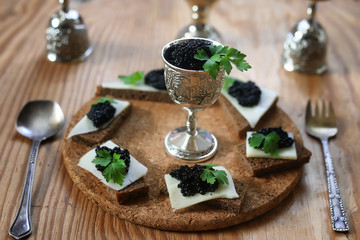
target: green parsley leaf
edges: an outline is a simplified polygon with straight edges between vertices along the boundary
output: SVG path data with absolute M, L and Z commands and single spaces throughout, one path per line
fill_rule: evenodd
M 203 61 L 205 61 L 209 59 L 209 57 L 205 51 L 204 49 L 200 49 L 202 50 L 198 50 L 196 56 L 195 54 L 195 59 Z
M 95 157 L 93 161 L 92 159 L 92 163 L 96 164 L 94 165 L 99 165 L 105 167 L 109 164 L 111 163 L 112 159 L 112 157 L 109 152 L 105 150 L 102 150 L 97 152 L 97 153 L 99 156 L 100 157 Z
M 216 180 L 216 178 L 210 170 L 208 170 L 204 169 L 204 170 L 200 177 L 201 177 L 202 181 L 206 181 L 207 183 L 214 184 Z
M 210 169 L 213 167 L 218 165 L 216 164 L 206 164 L 203 172 L 200 176 L 203 182 L 204 181 L 205 181 L 210 184 L 214 184 L 216 181 L 216 180 L 221 184 L 229 184 L 226 172 L 224 170 L 220 170 Z
M 102 150 L 97 152 L 97 155 L 99 155 L 99 157 L 95 157 L 92 161 L 95 165 L 99 165 L 105 167 L 106 167 L 102 173 L 102 174 L 108 183 L 112 178 L 113 181 L 121 186 L 123 184 L 126 172 L 126 165 L 124 160 L 120 158 L 120 154 L 114 153 L 112 157 L 109 152 L 106 150 Z
M 260 133 L 256 133 L 256 132 L 251 134 L 251 138 L 249 138 L 249 142 L 250 146 L 256 148 L 260 147 L 260 146 L 265 139 L 265 135 Z
M 230 73 L 232 70 L 232 66 L 230 60 L 227 58 L 222 58 L 220 61 L 220 65 L 224 66 L 224 68 L 227 74 L 231 74 Z
M 126 84 L 133 85 L 137 85 L 144 81 L 144 72 L 142 71 L 138 71 L 129 75 L 119 75 L 118 78 L 124 82 Z
M 265 153 L 269 153 L 273 156 L 277 157 L 279 152 L 279 149 L 278 144 L 280 140 L 280 136 L 274 131 L 265 136 L 264 134 L 258 133 L 252 133 L 251 138 L 249 138 L 249 144 L 251 147 L 258 148 L 260 147 L 263 142 L 262 152 L 263 150 Z
M 278 150 L 279 152 L 278 144 L 280 140 L 280 137 L 275 131 L 265 136 L 265 140 L 263 148 L 263 151 L 266 153 L 271 153 L 272 156 L 278 156 Z
M 125 161 L 121 159 L 119 154 L 114 153 L 114 155 L 112 163 L 104 169 L 103 175 L 105 178 L 107 182 L 109 182 L 111 178 L 113 181 L 121 186 L 123 184 L 126 172 L 125 170 L 126 168 Z M 119 156 L 114 156 L 117 155 Z
M 213 59 L 208 59 L 203 66 L 203 69 L 208 72 L 210 76 L 217 76 L 219 69 L 220 71 L 220 67 L 216 62 L 216 61 L 211 60 Z M 213 78 L 215 79 L 217 77 Z
M 227 93 L 229 89 L 234 83 L 237 79 L 231 77 L 225 76 L 224 79 L 224 83 L 223 88 Z
M 213 174 L 220 184 L 225 184 L 229 185 L 229 183 L 226 172 L 223 170 L 215 170 L 217 171 L 213 171 Z
M 107 97 L 103 97 L 99 99 L 99 100 L 92 104 L 93 105 L 97 105 L 95 104 L 109 102 L 110 104 L 115 103 L 115 100 L 111 98 Z
M 235 65 L 237 69 L 241 71 L 245 71 L 250 68 L 252 67 L 245 61 L 247 60 L 241 59 L 230 59 L 231 62 Z
M 197 54 L 194 55 L 194 58 L 198 60 L 206 61 L 203 66 L 204 71 L 207 71 L 212 78 L 216 79 L 221 66 L 222 66 L 228 75 L 232 70 L 232 64 L 234 64 L 239 71 L 245 71 L 251 68 L 250 64 L 245 60 L 246 55 L 234 48 L 229 48 L 228 46 L 214 45 L 210 45 L 209 48 L 212 56 L 208 56 L 206 52 L 202 49 L 197 51 Z

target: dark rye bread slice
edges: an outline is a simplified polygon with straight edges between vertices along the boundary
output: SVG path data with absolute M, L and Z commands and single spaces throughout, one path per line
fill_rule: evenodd
M 233 178 L 236 191 L 239 196 L 239 198 L 232 199 L 222 198 L 212 200 L 201 203 L 203 204 L 213 208 L 224 210 L 235 213 L 240 213 L 241 211 L 242 204 L 246 194 L 248 182 L 243 179 L 239 180 L 234 180 Z
M 143 200 L 147 195 L 149 191 L 150 185 L 144 181 L 144 178 L 140 178 L 140 179 L 121 190 L 117 191 L 108 187 L 107 186 L 107 190 L 112 197 L 116 199 L 119 203 L 124 205 L 133 203 L 138 200 Z
M 97 88 L 95 95 L 98 96 L 103 96 L 108 95 L 112 96 L 116 98 L 125 99 L 138 100 L 149 101 L 162 102 L 169 103 L 173 103 L 173 102 L 170 97 L 166 90 L 161 90 L 152 92 L 150 91 L 135 90 L 131 89 L 132 90 L 126 89 L 120 89 L 106 88 L 100 85 Z
M 246 143 L 240 145 L 238 151 L 239 149 L 239 154 L 240 158 L 244 164 L 245 168 L 250 172 L 252 176 L 259 177 L 263 176 L 267 174 L 282 171 L 291 169 L 299 167 L 308 162 L 309 162 L 311 156 L 311 152 L 305 148 L 301 142 L 295 142 L 296 149 L 297 155 L 297 160 L 287 160 L 279 159 L 252 157 L 250 158 L 246 157 Z
M 219 101 L 226 116 L 227 114 L 228 118 L 233 126 L 235 131 L 238 132 L 239 137 L 241 138 L 245 138 L 246 136 L 246 131 L 252 130 L 251 129 L 250 125 L 247 121 L 236 109 L 227 99 L 226 97 L 221 94 L 219 97 Z M 268 112 L 275 108 L 276 106 L 277 99 L 276 99 L 269 109 Z M 259 125 L 258 123 L 255 127 Z M 266 115 L 266 114 L 267 113 L 263 114 Z M 264 117 L 265 116 L 261 117 L 264 118 Z
M 131 104 L 128 105 L 117 117 L 113 119 L 109 125 L 96 131 L 84 134 L 75 135 L 70 138 L 72 141 L 85 143 L 86 145 L 91 146 L 97 143 L 104 142 L 112 137 L 113 133 L 119 128 L 123 121 L 130 115 L 131 111 Z M 65 134 L 66 137 L 74 126 L 88 113 L 90 109 L 92 104 L 103 96 L 98 96 L 93 98 L 89 101 L 75 114 L 73 118 L 76 121 L 72 121 L 69 125 L 68 130 Z M 113 97 L 108 95 L 107 95 L 107 97 Z

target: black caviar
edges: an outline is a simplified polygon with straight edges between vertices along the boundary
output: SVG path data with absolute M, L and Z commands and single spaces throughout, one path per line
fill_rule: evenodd
M 192 196 L 196 194 L 197 193 L 199 193 L 203 195 L 208 192 L 213 192 L 218 188 L 219 182 L 216 180 L 214 184 L 207 183 L 207 182 L 202 180 L 200 176 L 206 167 L 207 166 L 203 166 L 195 164 L 194 166 L 190 167 L 188 165 L 184 165 L 170 173 L 171 177 L 175 178 L 181 182 L 178 184 L 178 188 L 180 188 L 183 196 Z M 214 170 L 213 168 L 210 169 Z
M 230 95 L 236 98 L 239 104 L 243 106 L 250 107 L 257 105 L 259 103 L 261 94 L 261 90 L 260 89 L 254 82 L 250 81 L 245 82 L 235 81 L 228 91 Z
M 126 166 L 125 170 L 127 174 L 130 164 L 130 154 L 128 150 L 127 149 L 123 149 L 119 147 L 115 147 L 112 149 L 105 146 L 98 146 L 95 148 L 96 156 L 96 157 L 100 157 L 98 154 L 99 151 L 103 151 L 104 150 L 108 152 L 112 157 L 114 153 L 115 153 L 120 155 L 120 159 L 124 160 L 124 162 Z M 98 164 L 95 165 L 95 166 L 98 171 L 103 172 L 108 165 L 106 166 L 101 166 Z M 112 162 L 108 163 L 111 164 L 111 163 Z
M 145 84 L 149 85 L 157 89 L 162 90 L 166 90 L 166 88 L 164 76 L 164 69 L 156 69 L 158 70 L 153 70 L 146 74 L 145 77 Z
M 280 127 L 275 127 L 263 128 L 257 131 L 257 133 L 260 133 L 266 136 L 267 135 L 274 131 L 280 136 L 280 140 L 278 144 L 279 149 L 280 148 L 284 148 L 289 147 L 294 143 L 294 139 L 288 136 L 288 133 L 282 129 L 281 125 Z M 265 142 L 263 142 L 259 148 L 262 148 L 264 143 Z
M 99 128 L 104 124 L 113 118 L 116 110 L 110 103 L 109 101 L 104 101 L 106 102 L 102 102 L 92 105 L 90 110 L 87 114 L 87 116 L 93 123 L 95 127 Z
M 166 49 L 164 53 L 164 57 L 168 62 L 177 67 L 190 70 L 203 70 L 203 66 L 206 61 L 201 61 L 194 58 L 194 55 L 196 55 L 198 50 L 204 49 L 207 54 L 211 57 L 211 53 L 209 48 L 210 42 L 202 40 L 197 39 L 193 39 L 175 44 Z

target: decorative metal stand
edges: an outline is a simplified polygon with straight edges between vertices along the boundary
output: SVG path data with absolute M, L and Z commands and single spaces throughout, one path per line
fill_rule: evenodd
M 209 76 L 208 72 L 182 69 L 172 65 L 164 57 L 164 53 L 170 46 L 190 39 L 180 39 L 169 43 L 162 49 L 162 56 L 165 63 L 165 81 L 168 93 L 174 102 L 181 105 L 183 109 L 188 110 L 188 116 L 186 121 L 186 125 L 178 128 L 168 134 L 165 139 L 165 146 L 169 154 L 176 158 L 188 161 L 197 162 L 204 161 L 210 158 L 215 154 L 217 147 L 217 141 L 214 135 L 203 129 L 197 127 L 197 112 L 203 110 L 214 103 L 220 94 L 224 81 L 224 71 L 222 68 L 215 80 Z M 202 40 L 210 41 L 214 44 L 219 44 L 210 40 L 204 39 Z
M 295 25 L 291 32 L 289 32 L 284 44 L 284 52 L 281 60 L 285 70 L 290 71 L 295 71 L 310 74 L 322 74 L 327 70 L 326 57 L 327 45 L 328 39 L 325 31 L 319 23 L 315 20 L 316 6 L 317 1 L 310 1 L 307 11 L 308 18 L 302 20 Z
M 46 30 L 46 38 L 47 42 L 46 49 L 46 56 L 49 61 L 54 62 L 61 62 L 80 61 L 84 60 L 91 54 L 92 50 L 88 37 L 87 29 L 81 17 L 78 12 L 69 8 L 69 0 L 59 0 L 63 7 L 58 11 L 54 13 L 49 22 L 48 28 Z
M 191 17 L 192 15 L 192 23 L 181 30 L 176 38 L 189 37 L 196 37 L 205 38 L 217 41 L 222 43 L 222 39 L 220 33 L 212 26 L 207 23 L 210 10 L 213 6 L 218 0 L 186 0 L 191 8 L 192 12 Z

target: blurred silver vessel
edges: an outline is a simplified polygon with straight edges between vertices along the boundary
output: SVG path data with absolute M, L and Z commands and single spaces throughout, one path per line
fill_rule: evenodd
M 52 17 L 50 18 L 48 26 L 46 30 L 46 56 L 49 61 L 54 62 L 62 62 L 81 61 L 86 59 L 91 54 L 92 50 L 88 36 L 87 28 L 78 12 L 69 8 L 69 0 L 59 0 L 62 5 L 60 10 L 54 13 Z
M 186 0 L 192 11 L 191 15 L 192 19 L 192 22 L 181 30 L 176 38 L 186 37 L 184 38 L 192 37 L 196 37 L 205 38 L 217 41 L 222 43 L 222 39 L 220 33 L 212 26 L 208 24 L 208 19 L 209 13 L 211 9 L 215 4 L 219 0 Z
M 317 1 L 310 1 L 307 11 L 308 17 L 298 22 L 288 34 L 283 46 L 284 49 L 282 59 L 281 59 L 284 69 L 288 71 L 294 71 L 309 74 L 321 74 L 327 71 L 326 55 L 328 38 L 326 33 L 322 26 L 315 20 L 316 6 Z
M 224 81 L 225 72 L 222 67 L 215 80 L 209 76 L 208 72 L 183 69 L 175 66 L 171 64 L 165 59 L 164 54 L 167 49 L 173 45 L 184 41 L 188 41 L 194 38 L 182 38 L 169 43 L 162 49 L 162 55 L 165 65 L 164 72 L 167 91 L 174 102 L 181 105 L 183 109 L 188 111 L 186 125 L 169 132 L 165 139 L 165 145 L 166 149 L 170 155 L 176 158 L 188 161 L 197 162 L 204 161 L 210 158 L 215 154 L 217 147 L 217 138 L 206 130 L 197 127 L 197 112 L 203 110 L 214 103 L 220 94 Z M 212 42 L 214 44 L 220 44 L 204 38 L 203 40 Z M 172 118 L 177 116 L 168 116 Z

